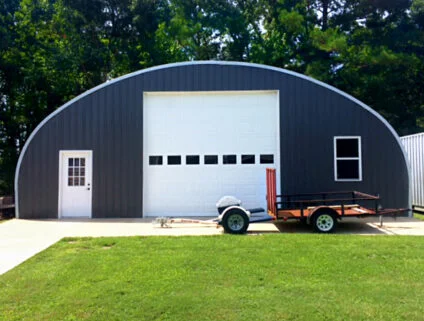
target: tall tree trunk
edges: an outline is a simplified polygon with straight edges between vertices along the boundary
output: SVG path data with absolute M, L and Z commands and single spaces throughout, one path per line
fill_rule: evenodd
M 322 30 L 326 30 L 328 27 L 328 21 L 329 5 L 329 1 L 331 0 L 322 0 Z

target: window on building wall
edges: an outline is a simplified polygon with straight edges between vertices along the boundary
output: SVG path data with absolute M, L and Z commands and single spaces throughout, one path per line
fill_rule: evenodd
M 337 137 L 334 137 L 334 161 L 335 181 L 362 181 L 361 149 L 361 137 L 357 136 L 341 136 Z

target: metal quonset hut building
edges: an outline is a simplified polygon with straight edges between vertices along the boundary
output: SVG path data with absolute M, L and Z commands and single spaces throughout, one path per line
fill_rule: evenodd
M 15 188 L 18 218 L 31 218 L 91 217 L 95 218 L 134 217 L 165 215 L 216 215 L 215 203 L 222 195 L 234 195 L 243 201 L 245 207 L 265 206 L 265 167 L 275 167 L 279 178 L 278 189 L 282 193 L 303 193 L 336 190 L 357 190 L 369 193 L 380 193 L 383 207 L 410 208 L 408 169 L 406 159 L 399 138 L 387 122 L 377 113 L 354 98 L 330 86 L 302 75 L 278 68 L 255 64 L 211 61 L 169 64 L 132 73 L 99 86 L 73 99 L 46 118 L 33 132 L 22 151 L 16 171 Z

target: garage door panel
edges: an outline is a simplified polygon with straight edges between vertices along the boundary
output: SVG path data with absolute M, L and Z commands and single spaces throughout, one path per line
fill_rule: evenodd
M 246 207 L 265 206 L 265 167 L 279 164 L 278 95 L 276 91 L 260 92 L 248 92 L 183 93 L 144 93 L 144 157 L 143 162 L 144 192 L 143 199 L 145 216 L 170 215 L 176 216 L 181 215 L 216 215 L 215 202 L 224 195 L 233 195 L 241 199 Z M 149 165 L 148 155 L 163 155 L 163 165 Z M 260 164 L 260 154 L 274 154 L 274 164 Z M 181 165 L 167 165 L 167 155 L 176 155 L 181 157 Z M 255 155 L 255 164 L 241 164 L 242 155 Z M 194 155 L 199 157 L 199 164 L 186 165 L 186 155 Z M 236 164 L 223 164 L 223 155 L 236 155 Z M 218 164 L 205 164 L 205 154 L 218 157 Z

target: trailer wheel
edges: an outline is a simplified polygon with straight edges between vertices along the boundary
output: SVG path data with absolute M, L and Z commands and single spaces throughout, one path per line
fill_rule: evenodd
M 249 219 L 246 213 L 240 209 L 230 209 L 224 216 L 222 221 L 222 225 L 224 229 L 225 232 L 231 234 L 245 234 L 249 225 Z
M 332 213 L 327 212 L 323 211 L 324 212 L 319 212 L 314 215 L 313 220 L 313 227 L 316 232 L 323 233 L 329 233 L 333 232 L 336 227 L 337 223 L 337 221 L 336 216 Z

